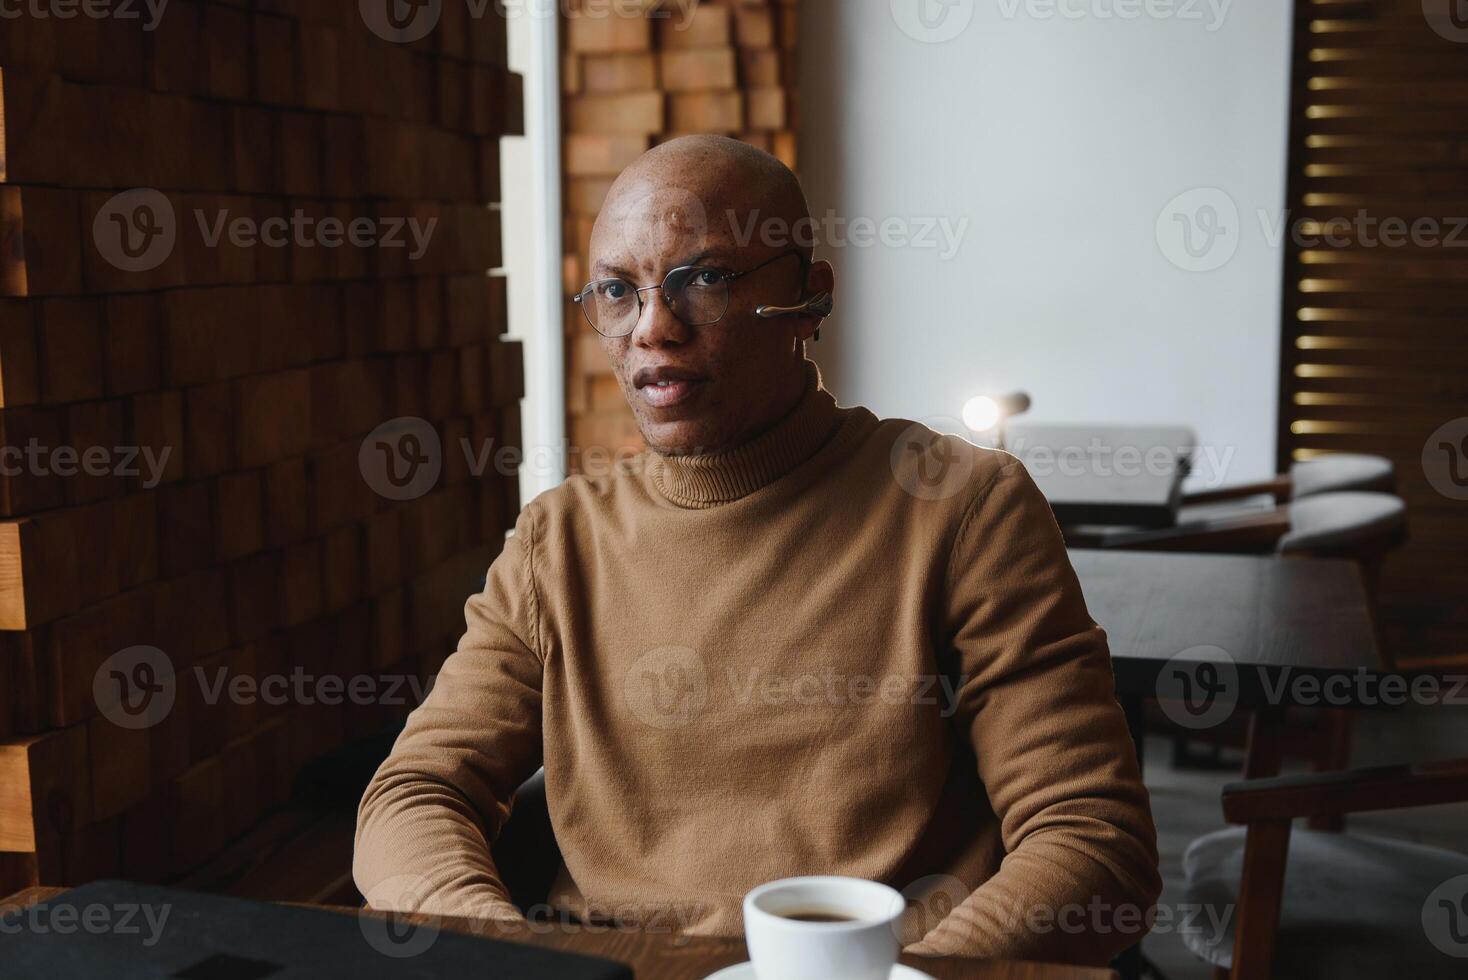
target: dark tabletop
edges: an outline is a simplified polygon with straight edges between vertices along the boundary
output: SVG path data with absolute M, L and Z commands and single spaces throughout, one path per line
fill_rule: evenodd
M 1359 573 L 1353 563 L 1342 560 L 1072 549 L 1070 555 L 1092 616 L 1108 633 L 1119 695 L 1148 697 L 1156 694 L 1158 677 L 1176 655 L 1227 662 L 1240 678 L 1240 703 L 1278 703 L 1279 679 L 1309 675 L 1318 679 L 1378 671 L 1382 666 Z

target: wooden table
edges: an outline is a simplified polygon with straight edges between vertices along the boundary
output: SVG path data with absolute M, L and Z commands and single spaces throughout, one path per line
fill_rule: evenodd
M 1142 704 L 1156 696 L 1175 655 L 1189 650 L 1206 660 L 1209 648 L 1223 649 L 1228 659 L 1214 655 L 1234 683 L 1229 698 L 1234 706 L 1265 713 L 1272 725 L 1287 706 L 1321 703 L 1299 699 L 1317 683 L 1332 683 L 1348 700 L 1333 707 L 1372 707 L 1355 699 L 1360 675 L 1380 672 L 1382 664 L 1359 571 L 1349 560 L 1072 549 L 1070 555 L 1092 616 L 1108 633 L 1118 696 L 1128 714 L 1134 737 L 1140 737 Z M 1294 683 L 1308 677 L 1308 686 Z
M 1178 426 L 1062 425 L 1015 420 L 1007 424 L 1004 447 L 1023 461 L 1063 527 L 1102 525 L 1157 528 L 1174 526 L 1181 499 L 1181 484 L 1187 474 L 1197 438 L 1192 429 Z
M 579 927 L 506 924 L 472 920 L 410 917 L 417 921 L 484 938 L 523 943 L 607 958 L 631 965 L 638 980 L 702 980 L 715 971 L 749 959 L 743 941 L 697 938 L 665 933 L 648 933 Z M 904 955 L 901 961 L 940 980 L 971 978 L 975 980 L 1114 980 L 1116 974 L 1110 970 L 1006 961 L 985 961 L 955 958 L 931 959 Z M 59 888 L 33 888 L 0 900 L 0 908 L 11 910 L 47 901 L 64 892 Z M 313 906 L 347 915 L 376 914 L 348 908 Z

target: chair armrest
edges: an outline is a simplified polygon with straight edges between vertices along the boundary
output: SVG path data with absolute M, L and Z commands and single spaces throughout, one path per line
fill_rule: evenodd
M 1403 808 L 1468 801 L 1468 758 L 1413 766 L 1391 766 L 1334 772 L 1293 775 L 1231 783 L 1223 790 L 1223 810 L 1226 821 L 1237 824 L 1330 814 L 1342 814 Z
M 1289 498 L 1291 487 L 1291 478 L 1283 474 L 1270 480 L 1185 494 L 1182 499 L 1183 505 L 1191 505 L 1220 502 L 1267 494 L 1273 496 L 1277 502 L 1282 503 Z
M 1106 534 L 1099 543 L 1100 548 L 1126 550 L 1223 552 L 1228 553 L 1272 553 L 1278 541 L 1290 528 L 1288 510 L 1283 507 L 1269 510 L 1194 522 L 1164 529 L 1114 532 Z

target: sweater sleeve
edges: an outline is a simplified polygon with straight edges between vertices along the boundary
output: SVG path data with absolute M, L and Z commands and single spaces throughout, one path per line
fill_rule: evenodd
M 1050 507 L 1020 462 L 1008 460 L 973 501 L 955 539 L 945 598 L 945 631 L 957 656 L 959 677 L 955 723 L 974 749 L 980 777 L 999 821 L 1005 853 L 998 872 L 962 902 L 909 951 L 929 955 L 963 955 L 1100 965 L 1141 938 L 1160 889 L 1155 829 L 1133 746 L 1116 698 L 1106 636 L 1091 619 Z
M 489 851 L 508 813 L 512 794 L 541 764 L 542 663 L 539 610 L 534 583 L 535 525 L 529 507 L 517 522 L 517 530 L 488 570 L 485 588 L 466 604 L 466 632 L 369 785 L 359 806 L 353 866 L 354 881 L 374 908 L 484 918 L 518 918 Z

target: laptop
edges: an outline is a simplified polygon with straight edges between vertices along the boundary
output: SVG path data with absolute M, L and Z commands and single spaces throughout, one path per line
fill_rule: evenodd
M 287 980 L 291 978 L 339 978 L 355 980 L 377 977 L 532 980 L 632 980 L 632 969 L 617 962 L 402 923 L 387 917 L 351 915 L 117 881 L 101 881 L 75 888 L 28 909 L 5 908 L 0 916 L 0 974 L 8 980 L 53 980 L 58 977 L 118 980 Z

